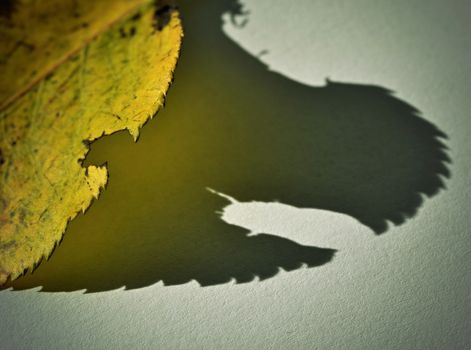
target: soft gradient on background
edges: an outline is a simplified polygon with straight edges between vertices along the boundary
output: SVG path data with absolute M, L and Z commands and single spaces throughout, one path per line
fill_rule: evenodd
M 18 281 L 17 289 L 44 286 L 44 290 L 0 291 L 0 339 L 2 348 L 206 348 L 461 349 L 469 348 L 471 328 L 469 215 L 470 121 L 471 103 L 469 97 L 471 46 L 469 39 L 471 6 L 467 0 L 444 2 L 434 1 L 282 1 L 248 0 L 243 2 L 250 15 L 236 17 L 236 26 L 226 14 L 225 34 L 272 69 L 293 80 L 314 86 L 324 86 L 326 77 L 336 82 L 378 85 L 394 91 L 399 98 L 420 110 L 423 117 L 448 136 L 445 143 L 449 150 L 451 177 L 444 181 L 446 189 L 423 201 L 416 216 L 378 236 L 373 233 L 369 217 L 347 215 L 351 211 L 347 204 L 342 213 L 289 206 L 277 194 L 277 188 L 253 188 L 253 193 L 275 193 L 273 197 L 256 196 L 259 202 L 235 203 L 226 208 L 223 215 L 225 221 L 252 231 L 271 234 L 270 244 L 289 253 L 283 258 L 270 257 L 274 264 L 293 271 L 276 273 L 269 264 L 254 272 L 264 261 L 254 261 L 255 267 L 224 266 L 223 255 L 191 270 L 183 259 L 198 259 L 189 232 L 175 240 L 169 231 L 165 246 L 157 246 L 155 255 L 170 266 L 155 265 L 155 277 L 145 267 L 140 277 L 133 268 L 150 261 L 146 255 L 141 260 L 121 249 L 122 241 L 110 239 L 114 230 L 137 232 L 128 242 L 139 242 L 139 232 L 152 233 L 156 222 L 177 227 L 195 227 L 194 237 L 207 237 L 201 256 L 214 254 L 213 242 L 226 252 L 228 265 L 247 257 L 238 248 L 256 249 L 233 232 L 226 246 L 196 230 L 214 225 L 204 217 L 168 210 L 165 201 L 177 203 L 194 198 L 203 201 L 192 203 L 196 208 L 217 206 L 221 211 L 228 201 L 201 188 L 195 188 L 195 195 L 179 191 L 179 180 L 196 178 L 190 165 L 186 174 L 172 173 L 172 162 L 152 163 L 147 150 L 160 143 L 172 150 L 175 164 L 191 164 L 191 157 L 185 152 L 184 143 L 192 144 L 193 137 L 165 134 L 163 130 L 176 121 L 157 118 L 145 127 L 138 143 L 133 145 L 128 135 L 120 134 L 98 142 L 93 148 L 88 161 L 94 163 L 109 160 L 110 186 L 86 215 L 72 222 L 64 241 L 51 260 L 28 279 Z M 252 200 L 247 169 L 232 169 L 230 157 L 220 170 L 245 175 L 240 185 L 233 181 L 204 184 L 219 191 L 230 190 L 243 194 L 242 202 Z M 298 269 L 295 259 L 303 252 L 297 244 L 319 247 L 320 261 L 308 261 L 312 267 Z M 158 189 L 136 195 L 135 190 L 144 191 L 159 175 L 168 187 L 162 193 L 175 195 L 162 202 L 153 197 Z M 172 100 L 171 90 L 167 107 L 196 113 L 208 107 Z M 198 123 L 185 131 L 189 136 L 194 130 L 217 138 L 218 129 Z M 240 283 L 252 279 L 246 272 L 253 272 L 268 279 L 239 284 L 226 278 L 235 275 Z M 270 98 L 268 91 L 247 102 L 247 111 L 257 110 L 257 98 Z M 258 170 L 270 169 L 259 156 L 260 164 L 252 164 L 255 179 Z M 226 69 L 227 61 L 212 61 L 215 71 Z M 146 167 L 165 167 L 160 175 L 146 172 Z M 295 201 L 303 196 L 278 191 L 282 196 Z M 182 62 L 176 75 L 199 71 L 186 71 Z M 234 132 L 244 119 L 234 119 Z M 208 201 L 202 198 L 197 191 L 207 191 Z M 138 206 L 142 198 L 153 206 Z M 115 272 L 113 276 L 99 275 L 100 271 Z M 201 95 L 197 85 L 189 89 Z M 176 79 L 175 92 L 182 91 Z M 336 249 L 335 256 L 330 262 L 331 250 Z M 215 57 L 204 53 L 196 58 Z M 118 249 L 123 255 L 109 255 Z M 215 214 L 211 217 L 215 222 L 221 219 Z M 219 99 L 220 106 L 231 105 Z M 267 153 L 267 163 L 274 156 Z M 122 290 L 123 283 L 132 290 Z M 261 127 L 255 120 L 252 127 Z

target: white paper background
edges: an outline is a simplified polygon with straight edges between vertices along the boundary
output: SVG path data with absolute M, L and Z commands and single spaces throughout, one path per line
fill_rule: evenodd
M 471 99 L 469 86 L 471 81 L 471 3 L 467 1 L 408 0 L 386 1 L 245 0 L 245 6 L 251 11 L 248 24 L 242 29 L 226 24 L 225 32 L 254 56 L 266 51 L 261 58 L 270 68 L 296 80 L 313 85 L 323 85 L 327 76 L 337 81 L 377 84 L 396 91 L 398 96 L 420 109 L 424 117 L 449 135 L 452 179 L 447 182 L 447 190 L 425 201 L 417 217 L 379 237 L 375 237 L 368 229 L 345 215 L 264 203 L 240 204 L 227 209 L 225 219 L 253 229 L 266 229 L 302 243 L 339 249 L 333 262 L 321 267 L 280 273 L 267 281 L 237 285 L 227 284 L 202 288 L 194 282 L 185 285 L 166 287 L 160 283 L 146 288 L 130 291 L 119 290 L 92 294 L 73 293 L 45 293 L 34 291 L 0 291 L 0 349 L 124 348 L 215 349 L 465 349 L 471 347 L 471 283 L 470 204 Z M 315 227 L 322 228 L 322 235 L 312 236 Z M 342 234 L 347 226 L 350 235 Z

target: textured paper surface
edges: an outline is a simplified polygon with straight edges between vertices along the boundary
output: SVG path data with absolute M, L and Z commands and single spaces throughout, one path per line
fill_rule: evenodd
M 80 292 L 54 293 L 31 291 L 0 291 L 0 336 L 2 347 L 7 349 L 38 348 L 197 348 L 390 349 L 464 349 L 469 347 L 470 311 L 470 226 L 469 157 L 471 146 L 469 140 L 471 103 L 469 97 L 471 50 L 469 43 L 469 4 L 465 0 L 448 3 L 433 1 L 408 2 L 342 1 L 271 1 L 252 0 L 244 2 L 251 12 L 245 28 L 235 28 L 226 17 L 225 32 L 243 47 L 275 70 L 291 78 L 312 85 L 323 85 L 326 75 L 337 81 L 380 85 L 393 90 L 403 99 L 420 109 L 424 117 L 447 133 L 452 177 L 446 182 L 447 190 L 424 202 L 416 217 L 378 237 L 373 235 L 370 229 L 343 215 L 260 203 L 250 216 L 243 205 L 232 208 L 225 220 L 270 229 L 272 234 L 281 235 L 300 243 L 338 249 L 335 259 L 324 266 L 281 273 L 265 281 L 234 285 L 230 283 L 202 288 L 194 282 L 176 286 L 156 285 L 130 291 L 119 290 L 89 294 Z M 291 217 L 280 223 L 280 211 Z

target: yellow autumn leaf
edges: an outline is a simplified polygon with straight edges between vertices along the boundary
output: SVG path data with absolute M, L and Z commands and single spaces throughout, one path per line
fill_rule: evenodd
M 85 211 L 107 182 L 106 166 L 83 168 L 82 163 L 89 149 L 88 144 L 101 136 L 127 129 L 136 140 L 141 126 L 159 110 L 163 103 L 180 50 L 182 29 L 178 13 L 172 6 L 146 0 L 88 0 L 84 1 L 64 0 L 23 0 L 9 3 L 8 13 L 3 13 L 0 22 L 0 156 L 0 285 L 9 278 L 14 279 L 37 266 L 43 258 L 49 256 L 62 237 L 68 222 L 80 212 Z

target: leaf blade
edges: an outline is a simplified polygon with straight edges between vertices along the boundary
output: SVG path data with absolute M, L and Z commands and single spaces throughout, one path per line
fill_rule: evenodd
M 4 162 L 0 168 L 0 285 L 9 277 L 14 280 L 27 269 L 31 269 L 51 253 L 55 246 L 61 239 L 69 220 L 73 219 L 80 211 L 85 211 L 107 182 L 108 175 L 105 167 L 90 166 L 85 169 L 81 163 L 88 151 L 88 144 L 100 137 L 127 129 L 136 140 L 141 126 L 161 108 L 178 58 L 182 34 L 182 30 L 177 11 L 169 9 L 170 22 L 160 31 L 155 28 L 155 8 L 146 2 L 135 2 L 134 12 L 126 12 L 127 19 L 118 22 L 86 44 L 80 47 L 76 55 L 67 54 L 68 59 L 55 64 L 54 69 L 33 85 L 21 95 L 15 98 L 0 111 L 0 148 Z

